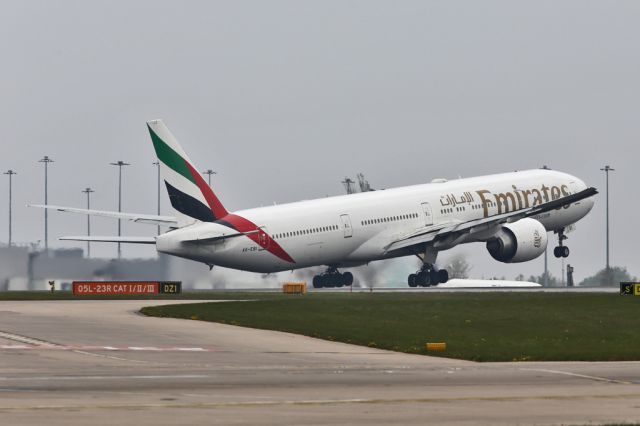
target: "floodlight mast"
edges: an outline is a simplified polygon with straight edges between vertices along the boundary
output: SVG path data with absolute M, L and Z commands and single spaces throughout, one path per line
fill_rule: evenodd
M 161 162 L 158 161 L 151 163 L 157 167 L 157 215 L 160 216 L 160 210 L 161 180 L 160 167 L 160 163 Z M 161 231 L 160 226 L 158 223 L 157 230 L 157 235 L 160 235 Z
M 606 180 L 606 269 L 607 279 L 611 280 L 610 279 L 610 242 L 609 219 L 609 172 L 616 170 L 612 168 L 608 165 L 603 166 L 600 170 L 605 172 Z
M 110 163 L 110 165 L 117 166 L 119 171 L 118 174 L 118 212 L 122 212 L 122 167 L 131 165 L 121 160 L 119 160 L 116 162 Z M 121 259 L 121 243 L 118 241 L 117 246 L 118 259 Z M 121 237 L 121 219 L 118 219 L 118 236 Z
M 12 244 L 12 176 L 18 173 L 10 169 L 8 171 L 3 174 L 10 176 L 9 177 L 9 228 L 8 245 L 11 246 Z
M 204 175 L 208 175 L 208 184 L 210 188 L 211 186 L 211 175 L 216 174 L 218 173 L 216 172 L 211 169 L 207 169 L 206 171 L 200 172 Z
M 88 187 L 81 191 L 81 192 L 86 194 L 87 204 L 87 210 L 90 210 L 90 194 L 94 192 L 96 192 L 89 187 Z M 91 236 L 90 219 L 91 215 L 87 215 L 87 236 Z M 87 258 L 91 258 L 90 245 L 90 241 L 87 241 Z
M 49 157 L 45 155 L 42 159 L 37 162 L 44 163 L 45 173 L 45 205 L 48 205 L 48 164 L 55 161 Z M 48 209 L 46 208 L 44 209 L 45 221 L 45 251 L 48 255 Z

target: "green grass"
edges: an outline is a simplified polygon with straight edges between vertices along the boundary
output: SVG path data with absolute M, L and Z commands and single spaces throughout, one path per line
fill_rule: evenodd
M 362 294 L 334 293 L 281 296 L 272 295 L 260 301 L 214 304 L 203 303 L 184 305 L 149 307 L 142 309 L 143 314 L 164 317 L 190 318 L 250 327 L 291 332 L 319 338 L 411 353 L 426 354 L 425 342 L 447 342 L 447 351 L 434 355 L 480 361 L 571 360 L 640 360 L 640 297 L 626 297 L 615 294 L 521 293 L 491 293 L 396 293 Z
M 52 293 L 49 291 L 8 291 L 4 292 L 0 292 L 0 301 L 18 301 L 41 300 L 148 300 L 152 299 L 167 300 L 257 300 L 272 298 L 281 295 L 277 293 L 262 292 L 204 291 L 198 291 L 184 292 L 178 295 L 172 294 L 142 295 L 93 295 L 75 296 L 69 291 L 56 291 Z

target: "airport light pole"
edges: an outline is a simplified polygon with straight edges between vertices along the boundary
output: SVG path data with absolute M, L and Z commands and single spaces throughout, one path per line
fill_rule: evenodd
M 109 164 L 118 167 L 118 212 L 122 212 L 122 166 L 127 166 L 131 165 L 121 160 L 117 160 L 119 161 Z M 121 259 L 121 244 L 119 241 L 117 244 L 118 259 Z M 118 219 L 118 236 L 121 237 L 121 219 Z
M 160 163 L 159 161 L 158 161 L 151 163 L 157 167 L 157 215 L 160 216 L 160 199 L 161 189 L 160 191 L 161 184 Z M 159 236 L 161 232 L 160 228 L 160 225 L 158 224 L 157 229 L 157 233 Z
M 89 187 L 88 187 L 81 191 L 81 192 L 86 194 L 87 204 L 87 210 L 90 210 L 90 194 L 94 192 L 96 192 Z M 87 215 L 87 236 L 91 236 L 90 229 L 90 219 L 91 215 Z M 90 249 L 90 241 L 87 241 L 87 258 L 91 258 Z
M 609 171 L 616 171 L 608 165 L 603 166 L 600 170 L 605 172 L 606 180 L 606 271 L 607 279 L 610 280 L 610 248 L 609 215 Z
M 544 258 L 544 277 L 543 282 L 544 287 L 548 287 L 549 284 L 548 279 L 548 247 L 545 247 Z
M 37 162 L 44 163 L 45 171 L 45 205 L 48 205 L 48 164 L 55 161 L 45 155 L 42 159 Z M 48 255 L 48 209 L 46 208 L 44 209 L 45 221 L 45 251 Z
M 9 176 L 9 228 L 8 245 L 11 246 L 12 244 L 12 176 L 16 174 L 18 174 L 11 169 L 4 173 L 4 174 Z
M 207 175 L 208 175 L 208 183 L 211 188 L 211 175 L 216 174 L 218 173 L 216 172 L 211 169 L 207 169 L 206 171 L 201 172 L 202 174 Z

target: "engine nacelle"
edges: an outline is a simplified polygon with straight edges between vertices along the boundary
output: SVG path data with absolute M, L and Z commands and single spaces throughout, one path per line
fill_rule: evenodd
M 493 258 L 499 261 L 507 263 L 515 263 L 528 261 L 536 258 L 544 252 L 547 246 L 547 233 L 545 228 L 539 221 L 529 218 L 525 218 L 512 223 L 503 225 L 494 237 L 487 241 L 486 245 L 487 249 Z

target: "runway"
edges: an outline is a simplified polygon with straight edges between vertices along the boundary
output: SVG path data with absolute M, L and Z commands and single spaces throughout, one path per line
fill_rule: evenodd
M 477 363 L 398 353 L 314 339 L 296 335 L 195 321 L 145 317 L 137 313 L 140 307 L 168 303 L 163 301 L 77 301 L 0 302 L 0 418 L 3 424 L 65 425 L 110 424 L 160 425 L 177 424 L 276 424 L 281 425 L 348 424 L 598 424 L 616 422 L 640 422 L 640 362 Z

